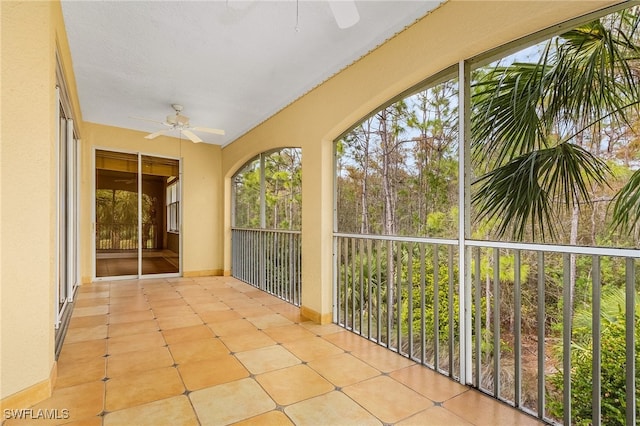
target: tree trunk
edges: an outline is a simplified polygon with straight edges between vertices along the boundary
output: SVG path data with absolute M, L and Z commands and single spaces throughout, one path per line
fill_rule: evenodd
M 273 221 L 274 219 L 273 225 L 273 229 L 277 229 L 278 228 L 277 224 L 278 220 L 278 202 L 277 197 L 274 203 L 274 207 L 273 211 L 274 216 Z M 279 190 L 278 185 L 278 181 L 276 178 L 275 183 L 275 194 L 277 195 Z
M 383 231 L 384 235 L 395 235 L 395 211 L 393 203 L 392 187 L 390 167 L 391 157 L 390 136 L 387 126 L 387 111 L 382 109 L 380 119 L 380 130 L 382 157 L 382 183 L 384 208 Z M 389 243 L 387 251 L 387 269 L 388 273 L 387 292 L 388 326 L 393 326 L 394 320 L 393 316 L 395 300 L 395 287 L 396 277 L 395 264 L 393 252 L 393 244 Z
M 382 181 L 384 204 L 384 235 L 396 235 L 395 218 L 395 210 L 393 189 L 391 164 L 392 144 L 390 140 L 392 136 L 387 128 L 387 114 L 384 109 L 381 113 L 381 132 L 382 154 Z
M 362 162 L 363 168 L 363 174 L 361 186 L 361 221 L 360 219 L 361 227 L 361 234 L 369 234 L 368 205 L 368 181 L 369 159 L 369 151 L 370 129 L 364 130 L 363 158 Z

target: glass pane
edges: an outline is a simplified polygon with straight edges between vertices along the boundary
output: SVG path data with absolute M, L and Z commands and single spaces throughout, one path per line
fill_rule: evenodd
M 131 275 L 138 275 L 138 162 L 137 155 L 104 151 L 96 151 L 96 257 L 96 277 L 103 277 Z
M 179 211 L 180 213 L 179 164 L 177 160 L 146 156 L 142 156 L 142 226 L 141 231 L 142 259 L 142 275 L 162 274 L 179 272 L 180 240 Z

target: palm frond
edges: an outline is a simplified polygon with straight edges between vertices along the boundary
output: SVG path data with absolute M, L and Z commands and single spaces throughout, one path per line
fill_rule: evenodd
M 640 220 L 640 170 L 636 170 L 632 175 L 629 180 L 616 195 L 613 210 L 613 215 L 612 228 L 624 231 L 628 231 L 637 225 Z
M 553 239 L 558 235 L 555 225 L 560 207 L 570 208 L 584 202 L 590 202 L 590 194 L 594 185 L 604 185 L 610 173 L 608 166 L 604 162 L 577 145 L 565 143 L 553 147 L 534 151 L 518 157 L 486 174 L 473 183 L 480 187 L 471 200 L 479 212 L 477 220 L 495 220 L 497 225 L 496 233 L 499 238 L 511 231 L 512 238 L 522 239 L 529 226 L 535 240 L 538 231 L 544 241 L 548 234 Z
M 636 32 L 640 26 L 639 14 L 624 12 L 582 25 L 546 43 L 536 63 L 515 62 L 507 66 L 497 66 L 476 72 L 472 98 L 472 159 L 475 170 L 484 174 L 475 183 L 479 189 L 471 200 L 481 219 L 498 219 L 497 233 L 501 236 L 510 230 L 514 238 L 521 239 L 530 225 L 534 239 L 538 232 L 555 237 L 554 219 L 563 207 L 568 210 L 590 202 L 593 185 L 605 185 L 611 172 L 605 163 L 576 144 L 576 139 L 585 134 L 599 134 L 600 127 L 627 125 L 638 115 L 640 102 L 640 77 L 638 73 L 639 44 Z M 628 183 L 618 198 L 614 218 L 618 227 L 629 220 L 634 226 L 640 219 L 640 176 Z
M 553 115 L 557 121 L 568 120 L 577 121 L 581 123 L 598 123 L 606 116 L 620 123 L 628 124 L 629 107 L 637 105 L 640 93 L 637 80 L 632 68 L 632 62 L 628 59 L 638 47 L 628 42 L 619 32 L 605 28 L 601 21 L 595 21 L 563 34 L 558 40 L 559 45 L 554 51 L 552 60 L 555 65 L 551 78 L 553 82 L 549 95 L 547 112 Z
M 533 64 L 517 63 L 507 67 L 497 67 L 474 83 L 473 108 L 471 120 L 474 139 L 472 146 L 474 163 L 481 164 L 490 158 L 492 163 L 501 164 L 509 159 L 527 152 L 546 146 L 546 129 L 539 111 L 543 104 L 545 91 L 543 77 L 548 70 L 546 64 Z

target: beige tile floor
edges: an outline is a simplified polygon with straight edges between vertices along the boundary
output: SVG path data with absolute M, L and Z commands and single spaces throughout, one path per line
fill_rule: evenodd
M 58 377 L 52 397 L 32 408 L 68 410 L 68 419 L 31 421 L 7 420 L 4 425 L 24 424 L 115 425 L 350 425 L 518 425 L 539 424 L 533 419 L 335 325 L 316 325 L 301 318 L 297 308 L 230 277 L 205 277 L 190 279 L 165 279 L 101 282 L 81 287 L 63 348 L 58 361 Z

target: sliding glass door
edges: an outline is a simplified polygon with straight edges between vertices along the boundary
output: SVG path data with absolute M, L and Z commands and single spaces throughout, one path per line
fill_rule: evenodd
M 177 225 L 170 229 L 167 205 L 169 201 L 167 195 L 169 188 L 178 186 L 178 160 L 160 158 L 142 155 L 141 160 L 142 195 L 141 204 L 142 210 L 141 223 L 142 237 L 141 254 L 142 258 L 141 271 L 142 275 L 155 274 L 179 273 L 179 230 Z
M 168 226 L 167 194 L 170 188 L 177 185 L 179 178 L 179 160 L 155 157 L 138 154 L 96 150 L 95 163 L 95 278 L 116 277 L 129 277 L 134 278 L 144 275 L 175 274 L 180 273 L 179 226 L 172 230 Z
M 56 317 L 55 328 L 59 329 L 68 314 L 68 305 L 73 302 L 75 288 L 79 284 L 78 261 L 78 207 L 79 181 L 77 176 L 78 160 L 78 142 L 75 133 L 72 119 L 65 103 L 59 98 L 57 148 L 57 197 L 56 220 L 57 224 L 56 237 L 57 250 L 56 275 Z
M 80 284 L 79 257 L 79 229 L 80 181 L 79 177 L 80 163 L 80 143 L 74 124 L 73 112 L 59 61 L 56 70 L 56 107 L 55 111 L 57 128 L 55 148 L 56 160 L 55 237 L 55 279 L 53 283 L 55 295 L 54 306 L 56 315 L 54 319 L 55 339 L 55 354 L 59 354 L 72 310 L 76 288 Z

